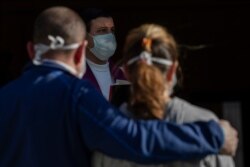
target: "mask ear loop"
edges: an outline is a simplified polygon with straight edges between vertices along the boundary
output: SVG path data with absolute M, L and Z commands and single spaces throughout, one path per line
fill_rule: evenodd
M 55 50 L 55 49 L 63 47 L 64 43 L 65 42 L 63 38 L 59 36 L 53 37 L 52 35 L 48 35 L 48 39 L 51 41 L 50 45 L 50 49 Z
M 35 53 L 35 57 L 34 58 L 33 63 L 37 65 L 40 65 L 42 62 L 41 56 L 50 50 L 70 50 L 78 48 L 80 45 L 79 43 L 75 43 L 67 45 L 63 45 L 65 44 L 65 41 L 62 37 L 58 36 L 55 37 L 51 35 L 48 35 L 48 39 L 50 40 L 50 44 L 49 46 L 44 44 L 39 43 L 34 46 Z
M 154 62 L 168 66 L 172 65 L 173 63 L 172 61 L 165 59 L 156 57 L 152 57 L 151 53 L 150 53 L 146 51 L 142 51 L 140 55 L 135 57 L 131 59 L 127 62 L 127 65 L 130 65 L 134 63 L 139 60 L 141 60 L 145 62 L 149 65 L 152 65 L 152 62 Z
M 152 63 L 151 58 L 151 54 L 149 52 L 145 51 L 144 51 L 140 53 L 140 55 L 135 57 L 131 59 L 127 62 L 127 65 L 130 65 L 134 63 L 139 60 L 141 60 L 145 62 L 149 65 L 153 64 Z
M 154 62 L 168 66 L 172 65 L 173 63 L 172 61 L 162 58 L 156 57 L 152 57 L 151 49 L 152 45 L 152 39 L 150 38 L 144 37 L 142 40 L 142 46 L 144 49 L 145 50 L 141 52 L 140 55 L 135 57 L 131 59 L 127 62 L 127 65 L 129 65 L 137 61 L 137 60 L 141 60 L 145 62 L 149 65 L 152 65 L 152 62 Z M 168 51 L 167 50 L 167 54 L 170 55 Z

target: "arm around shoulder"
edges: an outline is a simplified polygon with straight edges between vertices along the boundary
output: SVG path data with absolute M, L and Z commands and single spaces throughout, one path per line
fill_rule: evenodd
M 88 91 L 83 92 L 80 98 L 80 102 L 78 107 L 79 111 L 79 124 L 82 136 L 87 147 L 92 150 L 98 150 L 112 157 L 130 160 L 140 163 L 163 163 L 178 160 L 183 160 L 195 158 L 201 158 L 209 154 L 213 154 L 218 153 L 224 141 L 224 138 L 222 130 L 219 125 L 215 121 L 190 123 L 179 125 L 162 121 L 146 121 L 140 120 L 136 121 L 128 118 L 122 114 L 117 109 L 112 107 L 108 102 L 93 89 L 88 89 Z

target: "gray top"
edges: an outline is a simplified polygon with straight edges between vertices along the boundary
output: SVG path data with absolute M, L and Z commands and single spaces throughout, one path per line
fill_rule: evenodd
M 201 160 L 185 161 L 180 161 L 166 164 L 158 165 L 142 165 L 127 161 L 123 160 L 114 159 L 103 154 L 98 152 L 95 152 L 92 161 L 93 167 L 235 167 L 234 161 L 231 156 L 219 155 L 212 155 L 208 156 Z M 217 116 L 211 111 L 194 105 L 180 98 L 176 97 L 171 100 L 169 104 L 166 112 L 166 116 L 165 120 L 171 122 L 175 122 L 180 124 L 185 123 L 196 121 L 207 121 L 212 119 L 214 120 L 218 120 Z M 131 117 L 134 117 L 131 113 L 127 111 L 127 105 L 125 102 L 120 108 L 122 112 Z

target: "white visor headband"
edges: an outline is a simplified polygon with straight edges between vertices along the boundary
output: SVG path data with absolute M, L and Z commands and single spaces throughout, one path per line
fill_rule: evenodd
M 34 64 L 41 64 L 41 56 L 45 53 L 50 50 L 70 50 L 78 48 L 80 45 L 79 43 L 75 43 L 67 45 L 63 45 L 65 44 L 65 40 L 62 37 L 58 36 L 55 37 L 51 35 L 48 35 L 48 39 L 51 41 L 50 45 L 47 45 L 39 43 L 34 45 L 35 54 L 34 61 L 33 59 Z
M 168 66 L 172 65 L 173 64 L 172 61 L 161 58 L 158 58 L 152 57 L 151 53 L 147 52 L 148 51 L 144 51 L 140 53 L 140 55 L 133 58 L 128 61 L 127 64 L 130 65 L 134 63 L 139 60 L 141 60 L 145 61 L 148 65 L 152 65 L 152 62 L 154 62 Z

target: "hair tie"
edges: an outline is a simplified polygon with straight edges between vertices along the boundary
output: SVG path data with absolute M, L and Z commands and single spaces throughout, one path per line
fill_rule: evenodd
M 148 51 L 151 51 L 152 39 L 148 38 L 144 37 L 146 38 L 143 38 L 142 42 L 142 46 Z

